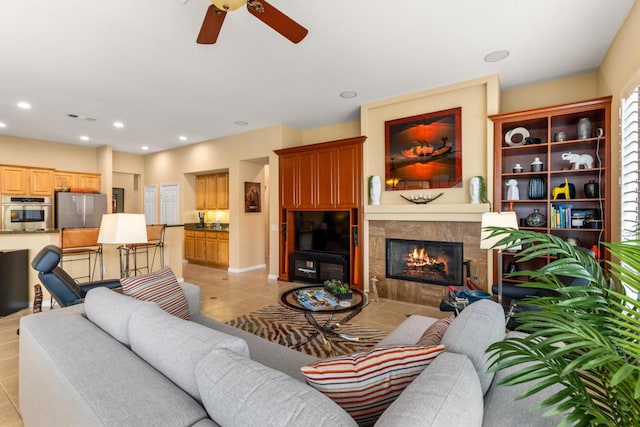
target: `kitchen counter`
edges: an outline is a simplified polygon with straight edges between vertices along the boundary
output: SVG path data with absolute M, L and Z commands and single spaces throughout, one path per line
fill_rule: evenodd
M 0 235 L 4 235 L 25 234 L 35 234 L 54 233 L 59 233 L 59 231 L 57 230 L 0 230 Z
M 208 231 L 229 232 L 229 224 L 224 223 L 220 223 L 221 229 L 215 229 L 215 223 L 204 223 L 204 227 L 197 223 L 184 223 L 184 230 L 201 230 Z

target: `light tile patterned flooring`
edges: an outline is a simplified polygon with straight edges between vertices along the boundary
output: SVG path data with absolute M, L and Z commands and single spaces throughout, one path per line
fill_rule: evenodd
M 265 270 L 260 270 L 238 274 L 231 274 L 224 270 L 191 264 L 185 264 L 183 270 L 184 280 L 201 286 L 201 309 L 203 314 L 221 321 L 226 321 L 269 305 L 277 304 L 282 291 L 296 285 L 284 282 L 268 281 Z M 16 333 L 20 317 L 30 314 L 30 309 L 26 309 L 0 319 L 0 426 L 6 427 L 23 426 L 18 410 L 18 366 L 19 338 Z M 358 315 L 352 321 L 356 323 L 389 332 L 405 319 L 407 315 L 418 314 L 434 317 L 442 317 L 443 313 L 434 308 L 401 302 L 382 299 L 376 302 L 372 302 Z

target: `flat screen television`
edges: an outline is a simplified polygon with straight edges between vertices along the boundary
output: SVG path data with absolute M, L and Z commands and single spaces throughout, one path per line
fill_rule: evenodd
M 313 251 L 329 253 L 350 254 L 350 211 L 297 211 L 295 214 L 295 245 L 296 251 Z

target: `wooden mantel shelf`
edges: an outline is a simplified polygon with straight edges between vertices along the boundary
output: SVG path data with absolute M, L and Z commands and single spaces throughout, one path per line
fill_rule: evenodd
M 398 205 L 394 204 L 382 205 L 366 205 L 364 208 L 364 216 L 366 221 L 385 220 L 410 221 L 447 221 L 470 222 L 480 222 L 483 213 L 491 211 L 489 204 L 472 204 L 468 203 L 446 204 L 431 203 L 422 205 L 416 204 L 406 204 Z

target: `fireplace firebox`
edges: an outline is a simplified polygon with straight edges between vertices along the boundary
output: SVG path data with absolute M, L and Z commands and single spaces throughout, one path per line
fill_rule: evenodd
M 396 279 L 446 286 L 450 285 L 459 286 L 464 284 L 463 267 L 463 242 L 452 242 L 417 240 L 393 239 L 386 239 L 386 277 Z

